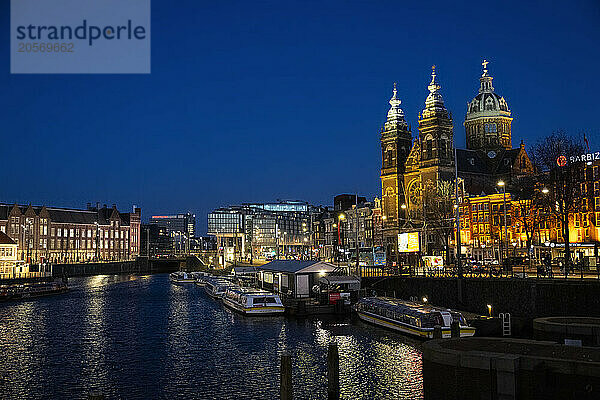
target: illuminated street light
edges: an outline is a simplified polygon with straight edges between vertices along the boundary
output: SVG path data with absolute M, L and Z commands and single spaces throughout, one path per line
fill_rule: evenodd
M 488 304 L 487 306 L 490 318 L 492 315 L 492 305 Z
M 507 257 L 508 255 L 508 244 L 507 223 L 507 219 L 506 198 L 506 190 L 505 183 L 503 180 L 499 180 L 497 184 L 500 188 L 501 186 L 503 190 L 503 200 L 504 220 L 505 236 L 504 240 L 505 244 L 504 246 L 506 255 L 504 256 Z
M 423 297 L 422 299 L 423 303 L 427 303 L 428 300 L 427 297 Z
M 407 208 L 406 204 L 402 204 L 401 207 L 401 209 L 406 209 Z
M 542 189 L 542 193 L 544 194 L 548 194 L 549 193 L 549 189 L 545 187 Z

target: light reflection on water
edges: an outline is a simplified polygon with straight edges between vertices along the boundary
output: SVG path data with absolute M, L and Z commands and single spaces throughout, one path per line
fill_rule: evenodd
M 297 399 L 319 399 L 327 397 L 327 345 L 334 340 L 339 344 L 341 396 L 348 399 L 422 399 L 421 358 L 419 343 L 403 336 L 349 319 L 287 319 L 283 317 L 244 317 L 228 310 L 205 294 L 200 287 L 171 285 L 166 274 L 142 277 L 106 276 L 71 279 L 71 293 L 29 301 L 0 304 L 0 398 L 82 398 L 91 393 L 100 393 L 110 398 L 272 399 L 279 395 L 279 356 L 285 350 L 292 355 L 294 392 Z

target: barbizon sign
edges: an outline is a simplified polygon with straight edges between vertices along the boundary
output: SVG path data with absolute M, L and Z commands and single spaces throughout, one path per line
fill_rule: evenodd
M 579 155 L 571 156 L 568 159 L 570 163 L 581 162 L 589 162 L 593 161 L 600 160 L 600 151 L 598 152 L 588 153 Z M 564 156 L 559 156 L 557 159 L 557 165 L 562 166 L 566 166 L 567 162 L 567 158 Z

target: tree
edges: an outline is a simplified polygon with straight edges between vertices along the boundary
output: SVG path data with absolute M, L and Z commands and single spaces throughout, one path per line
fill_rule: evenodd
M 513 225 L 517 224 L 523 227 L 523 230 L 526 236 L 526 244 L 528 249 L 532 247 L 536 232 L 540 229 L 541 223 L 546 214 L 546 210 L 548 206 L 548 190 L 539 175 L 534 175 L 519 179 L 518 183 L 512 187 L 510 191 L 516 197 L 514 198 L 516 205 L 512 213 Z
M 543 174 L 543 178 L 549 190 L 548 196 L 549 204 L 548 209 L 556 218 L 559 222 L 560 231 L 565 245 L 565 263 L 571 264 L 571 257 L 569 235 L 569 217 L 579 212 L 583 209 L 585 194 L 582 190 L 582 171 L 585 167 L 585 163 L 578 161 L 580 155 L 584 153 L 584 147 L 580 141 L 575 139 L 564 132 L 560 131 L 539 140 L 531 149 L 532 161 L 536 169 Z
M 423 212 L 429 228 L 444 245 L 446 259 L 445 264 L 450 266 L 451 260 L 451 253 L 449 250 L 449 243 L 451 238 L 454 233 L 455 213 L 454 205 L 455 199 L 454 183 L 441 180 L 436 185 L 432 184 L 426 185 L 423 190 Z

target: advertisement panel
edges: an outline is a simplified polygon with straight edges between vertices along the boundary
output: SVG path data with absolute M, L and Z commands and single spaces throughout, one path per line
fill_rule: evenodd
M 427 268 L 439 269 L 443 269 L 444 265 L 444 258 L 441 256 L 424 256 L 422 257 L 424 264 L 424 266 Z
M 409 232 L 407 233 L 402 233 L 398 235 L 398 248 L 399 252 L 403 253 L 412 252 L 416 252 L 420 251 L 420 247 L 419 232 Z
M 386 253 L 384 248 L 382 247 L 378 247 L 380 248 L 374 248 L 373 251 L 373 265 L 378 266 L 382 266 L 386 265 Z

